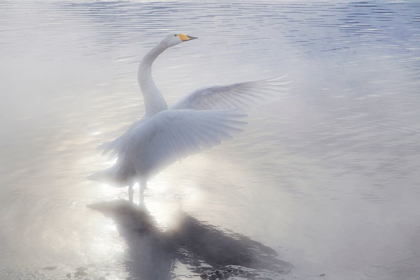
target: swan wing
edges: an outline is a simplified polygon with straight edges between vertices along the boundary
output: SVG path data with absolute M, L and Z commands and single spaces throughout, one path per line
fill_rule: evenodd
M 147 120 L 147 118 L 142 118 L 131 125 L 125 133 L 121 135 L 117 138 L 112 141 L 103 143 L 98 147 L 99 149 L 103 150 L 102 155 L 106 155 L 106 154 L 110 153 L 108 160 L 111 160 L 117 157 L 118 155 L 123 153 L 125 148 L 126 148 L 127 139 L 128 139 L 131 132 Z
M 214 110 L 240 108 L 248 108 L 260 105 L 276 99 L 287 94 L 288 87 L 286 86 L 291 83 L 284 80 L 285 76 L 268 79 L 223 85 L 205 87 L 195 90 L 170 107 L 170 109 L 184 109 L 207 110 Z
M 184 110 L 167 110 L 159 113 L 131 132 L 128 140 L 126 152 L 133 164 L 138 174 L 142 176 L 149 176 L 158 171 L 162 168 L 182 159 L 188 156 L 213 147 L 226 140 L 232 139 L 234 134 L 243 131 L 239 128 L 247 123 L 242 120 L 246 115 L 239 110 L 206 111 Z

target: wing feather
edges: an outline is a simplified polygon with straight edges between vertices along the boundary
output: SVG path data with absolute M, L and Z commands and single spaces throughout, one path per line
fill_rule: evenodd
M 238 110 L 226 110 L 218 111 L 210 110 L 206 111 L 186 110 L 169 110 L 158 113 L 148 120 L 142 125 L 131 131 L 125 152 L 139 175 L 150 176 L 164 167 L 191 155 L 199 152 L 202 150 L 209 149 L 227 140 L 232 139 L 234 134 L 243 131 L 239 128 L 247 123 L 242 120 L 247 116 Z
M 285 76 L 270 79 L 225 85 L 221 85 L 201 88 L 189 94 L 169 108 L 172 109 L 184 109 L 207 110 L 224 110 L 238 108 L 249 108 L 263 104 L 276 99 L 287 94 L 289 82 L 285 80 Z M 104 150 L 103 155 L 111 151 L 109 158 L 114 158 L 123 152 L 126 146 L 127 138 L 131 131 L 141 125 L 145 120 L 143 119 L 134 123 L 128 130 L 128 131 L 112 142 L 106 143 L 100 147 Z
M 287 94 L 289 82 L 284 80 L 285 76 L 270 79 L 225 85 L 220 85 L 200 88 L 192 92 L 170 107 L 170 109 L 184 109 L 207 110 L 215 110 L 241 108 L 248 108 L 260 105 L 267 102 L 278 98 Z

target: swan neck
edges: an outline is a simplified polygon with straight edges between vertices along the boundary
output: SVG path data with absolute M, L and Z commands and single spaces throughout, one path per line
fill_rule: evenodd
M 149 51 L 144 57 L 140 65 L 145 70 L 150 70 L 151 72 L 151 67 L 156 58 L 164 51 L 168 48 L 167 47 L 160 43 L 159 43 Z
M 146 109 L 146 115 L 151 116 L 159 112 L 168 108 L 166 103 L 162 95 L 155 84 L 152 75 L 152 65 L 156 58 L 164 51 L 168 48 L 164 44 L 159 43 L 149 51 L 142 60 L 139 66 L 138 73 L 138 82 L 143 95 Z

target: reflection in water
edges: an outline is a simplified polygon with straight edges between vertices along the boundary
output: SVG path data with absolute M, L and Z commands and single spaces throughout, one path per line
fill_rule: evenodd
M 273 273 L 288 273 L 293 265 L 278 259 L 278 255 L 275 250 L 240 234 L 226 233 L 200 221 L 184 213 L 179 213 L 178 222 L 174 229 L 163 232 L 158 228 L 154 219 L 147 209 L 134 206 L 126 201 L 103 202 L 90 205 L 88 207 L 101 212 L 113 218 L 117 225 L 120 235 L 125 238 L 128 248 L 129 260 L 125 262 L 127 269 L 132 277 L 140 279 L 170 279 L 174 276 L 172 272 L 175 261 L 177 260 L 184 264 L 192 267 L 191 271 L 198 274 L 209 273 L 219 270 L 225 272 L 226 276 L 229 272 L 245 278 L 258 276 L 260 270 L 267 270 Z M 251 272 L 238 269 L 233 270 L 231 266 L 239 266 L 253 269 Z M 203 262 L 211 266 L 211 268 L 203 266 Z

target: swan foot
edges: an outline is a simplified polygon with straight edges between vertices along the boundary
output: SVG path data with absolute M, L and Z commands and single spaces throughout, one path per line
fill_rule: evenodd
M 133 185 L 129 185 L 128 191 L 129 199 L 129 203 L 131 203 L 132 205 L 133 201 L 133 196 L 134 192 Z
M 147 187 L 147 181 L 145 180 L 141 180 L 140 184 L 139 185 L 139 206 L 144 206 L 144 192 Z

